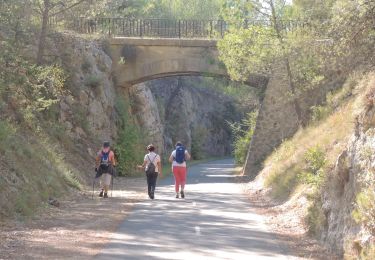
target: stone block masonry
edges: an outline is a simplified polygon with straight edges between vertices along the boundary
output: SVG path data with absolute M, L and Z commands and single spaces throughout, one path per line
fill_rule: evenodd
M 246 161 L 244 167 L 244 174 L 253 178 L 255 178 L 262 166 L 263 162 L 266 158 L 283 140 L 292 136 L 298 129 L 298 123 L 297 114 L 294 107 L 292 98 L 290 96 L 290 90 L 286 67 L 282 63 L 277 63 L 274 67 L 266 89 L 263 101 L 260 108 L 254 133 L 249 149 Z

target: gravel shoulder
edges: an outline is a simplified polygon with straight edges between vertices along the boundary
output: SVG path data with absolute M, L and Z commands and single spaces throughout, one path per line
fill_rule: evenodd
M 331 260 L 342 259 L 327 248 L 316 239 L 308 235 L 308 228 L 304 221 L 304 216 L 306 215 L 308 200 L 304 197 L 297 193 L 287 201 L 283 203 L 281 203 L 271 198 L 269 194 L 269 190 L 265 189 L 261 178 L 257 178 L 253 181 L 243 183 L 243 188 L 248 198 L 251 209 L 265 217 L 265 222 L 269 229 L 280 237 L 285 245 L 293 255 L 302 259 Z M 242 172 L 239 167 L 236 172 Z M 238 179 L 244 178 L 238 174 Z
M 84 191 L 79 194 L 74 193 L 75 198 L 70 198 L 60 202 L 60 206 L 56 207 L 48 205 L 34 216 L 23 221 L 12 221 L 0 222 L 0 259 L 90 259 L 95 255 L 104 247 L 112 233 L 117 229 L 119 225 L 127 216 L 130 212 L 134 204 L 144 199 L 145 182 L 144 178 L 117 178 L 112 198 L 102 199 L 96 196 L 92 199 L 92 191 L 88 190 Z

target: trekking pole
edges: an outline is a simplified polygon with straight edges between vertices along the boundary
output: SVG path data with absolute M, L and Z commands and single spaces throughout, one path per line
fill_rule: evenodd
M 95 187 L 96 177 L 94 177 L 93 182 L 92 196 L 92 199 L 94 199 L 94 191 Z
M 113 197 L 113 191 L 114 183 L 114 179 L 116 175 L 116 171 L 115 167 L 113 167 L 112 176 L 111 182 L 112 180 L 111 187 L 111 197 Z
M 114 174 L 112 177 L 111 190 L 111 199 L 113 197 L 113 193 L 114 179 Z

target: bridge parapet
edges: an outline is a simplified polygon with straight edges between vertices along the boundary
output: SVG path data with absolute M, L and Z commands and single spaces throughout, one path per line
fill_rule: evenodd
M 54 18 L 49 24 L 62 24 L 66 29 L 70 29 L 83 34 L 97 34 L 108 35 L 114 37 L 134 37 L 141 38 L 145 37 L 154 38 L 198 38 L 215 39 L 222 38 L 229 29 L 231 24 L 224 20 L 182 20 L 160 19 L 139 19 L 117 18 L 106 18 L 102 17 L 92 18 L 84 18 L 83 17 L 68 21 L 61 20 Z M 293 31 L 297 28 L 309 26 L 306 22 L 294 20 L 280 20 L 277 25 L 280 30 L 286 32 Z M 268 20 L 248 20 L 246 19 L 235 26 L 238 27 L 249 28 L 253 26 L 258 26 L 273 27 L 272 23 Z

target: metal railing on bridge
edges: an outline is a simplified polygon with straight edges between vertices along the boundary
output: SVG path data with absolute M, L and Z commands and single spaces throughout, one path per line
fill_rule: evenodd
M 79 33 L 88 34 L 104 34 L 112 36 L 135 37 L 171 38 L 222 38 L 229 28 L 229 24 L 223 20 L 180 20 L 158 19 L 138 19 L 116 18 L 79 18 L 69 22 L 64 22 L 64 27 L 75 31 Z M 291 31 L 298 27 L 304 27 L 306 24 L 294 21 L 281 21 L 281 29 L 285 31 Z M 269 21 L 251 21 L 245 20 L 241 26 L 245 28 L 256 25 L 272 26 Z M 57 20 L 51 20 L 49 24 L 57 24 L 61 22 Z
M 75 27 L 77 32 L 90 34 L 97 33 L 106 34 L 115 36 L 134 37 L 146 37 L 169 38 L 210 38 L 223 37 L 224 33 L 227 29 L 227 23 L 223 20 L 179 20 L 157 19 L 135 19 L 113 18 L 99 18 L 91 19 L 81 18 L 76 21 Z

